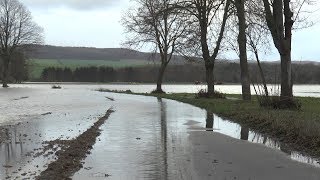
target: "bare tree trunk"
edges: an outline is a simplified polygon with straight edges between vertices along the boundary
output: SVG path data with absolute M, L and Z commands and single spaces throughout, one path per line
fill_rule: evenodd
M 293 97 L 292 86 L 292 79 L 291 73 L 292 75 L 291 62 L 291 53 L 287 53 L 289 54 L 285 54 L 281 55 L 281 99 L 289 99 Z
M 163 65 L 162 63 L 159 69 L 159 71 L 157 79 L 157 85 L 156 92 L 159 93 L 163 93 L 164 91 L 162 89 L 163 77 L 165 72 L 166 66 L 167 68 L 167 63 L 163 63 Z
M 251 100 L 251 93 L 249 75 L 248 69 L 247 54 L 247 49 L 246 42 L 247 44 L 246 29 L 245 11 L 244 6 L 244 0 L 236 0 L 235 3 L 237 10 L 237 14 L 239 22 L 239 31 L 238 40 L 240 56 L 241 77 L 242 89 L 242 94 L 243 100 Z
M 9 87 L 8 85 L 9 69 L 9 60 L 8 58 L 4 58 L 3 69 L 2 85 L 3 83 L 2 87 L 4 88 L 8 88 Z
M 207 110 L 206 121 L 206 128 L 207 130 L 205 131 L 213 131 L 214 121 L 214 116 L 212 112 L 208 111 Z
M 280 99 L 284 100 L 291 99 L 293 96 L 292 88 L 293 84 L 292 80 L 291 57 L 292 33 L 292 29 L 294 22 L 293 17 L 293 13 L 290 8 L 290 0 L 281 0 L 276 1 L 272 4 L 273 12 L 271 11 L 270 4 L 268 0 L 263 0 L 266 17 L 267 23 L 268 26 L 273 38 L 275 46 L 278 50 L 281 57 L 281 94 Z
M 207 65 L 205 66 L 206 70 L 206 76 L 207 88 L 208 92 L 207 92 L 209 96 L 214 95 L 214 75 L 213 73 L 214 69 L 214 65 L 210 64 L 211 65 Z
M 294 19 L 292 21 L 293 13 L 290 8 L 290 0 L 284 0 L 284 11 L 285 21 L 284 25 L 285 29 L 285 43 L 284 41 L 285 49 L 284 47 L 285 53 L 280 53 L 281 57 L 281 99 L 291 99 L 293 96 L 293 88 L 292 90 L 293 83 L 292 78 L 291 57 L 292 37 L 292 28 L 294 23 Z
M 240 138 L 242 140 L 248 140 L 249 138 L 249 128 L 245 127 L 241 127 Z
M 267 98 L 269 96 L 269 94 L 266 81 L 265 77 L 260 61 L 259 55 L 257 51 L 255 49 L 255 53 L 254 51 L 256 58 L 260 74 L 264 88 L 265 94 Z

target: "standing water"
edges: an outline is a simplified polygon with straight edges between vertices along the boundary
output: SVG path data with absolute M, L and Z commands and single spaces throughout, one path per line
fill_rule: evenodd
M 107 177 L 113 179 L 212 179 L 211 175 L 225 179 L 242 178 L 275 179 L 271 177 L 289 177 L 289 179 L 319 179 L 320 172 L 318 160 L 291 150 L 286 145 L 260 134 L 254 132 L 249 129 L 193 106 L 175 101 L 148 97 L 109 93 L 101 93 L 93 90 L 100 88 L 116 89 L 121 90 L 132 89 L 137 92 L 149 90 L 135 85 L 64 85 L 62 90 L 52 90 L 49 85 L 29 85 L 18 85 L 8 90 L 0 89 L 0 103 L 6 106 L 0 106 L 1 113 L 0 118 L 2 123 L 0 145 L 1 143 L 0 161 L 3 165 L 0 169 L 0 179 L 34 177 L 46 168 L 50 162 L 55 161 L 55 150 L 45 156 L 41 155 L 37 156 L 43 149 L 43 142 L 57 139 L 66 140 L 77 137 L 92 125 L 111 106 L 115 111 L 101 128 L 102 132 L 88 157 L 84 161 L 84 167 L 74 175 L 73 179 L 102 179 Z M 199 87 L 190 85 L 194 92 Z M 188 88 L 181 85 L 179 89 Z M 171 85 L 165 88 L 176 88 Z M 152 85 L 144 85 L 151 89 Z

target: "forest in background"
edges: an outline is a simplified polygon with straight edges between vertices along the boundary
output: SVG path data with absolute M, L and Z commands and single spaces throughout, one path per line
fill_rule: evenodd
M 42 73 L 41 78 L 37 81 L 50 82 L 127 82 L 148 83 L 152 83 L 155 81 L 158 70 L 158 66 L 145 66 L 143 67 L 132 67 L 118 68 L 120 69 L 109 67 L 82 67 L 72 70 L 69 68 L 58 68 L 50 67 L 45 69 Z M 164 76 L 164 82 L 169 83 L 186 83 L 205 82 L 205 68 L 199 64 L 193 64 L 177 65 L 169 65 Z M 293 63 L 293 81 L 297 84 L 320 84 L 320 65 L 312 63 Z M 224 83 L 240 83 L 240 67 L 239 63 L 233 62 L 221 62 L 216 64 L 216 67 L 214 72 L 215 76 L 215 81 L 217 84 Z M 280 83 L 280 65 L 277 63 L 261 63 L 265 72 L 267 83 Z M 259 70 L 256 63 L 249 63 L 249 69 L 251 81 L 253 83 L 261 83 L 261 79 L 259 75 Z

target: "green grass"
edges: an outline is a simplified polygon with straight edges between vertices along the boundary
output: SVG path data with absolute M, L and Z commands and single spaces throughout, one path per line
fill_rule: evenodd
M 134 67 L 140 67 L 154 64 L 155 63 L 150 61 L 132 60 L 70 60 L 44 59 L 32 59 L 28 61 L 29 77 L 32 79 L 39 79 L 44 68 L 51 67 L 64 68 L 66 67 L 71 69 L 74 70 L 79 67 L 90 67 L 92 66 L 97 67 L 106 66 L 115 68 Z
M 155 96 L 175 100 L 193 105 L 199 107 L 247 127 L 248 127 L 258 132 L 263 133 L 280 141 L 289 144 L 294 149 L 315 156 L 320 157 L 320 98 L 302 97 L 295 98 L 300 101 L 302 105 L 302 109 L 298 111 L 290 110 L 281 110 L 269 109 L 260 107 L 257 100 L 247 101 L 242 101 L 240 95 L 227 95 L 227 97 L 231 97 L 234 99 L 215 99 L 201 98 L 199 99 L 195 98 L 195 94 L 141 94 L 139 95 Z

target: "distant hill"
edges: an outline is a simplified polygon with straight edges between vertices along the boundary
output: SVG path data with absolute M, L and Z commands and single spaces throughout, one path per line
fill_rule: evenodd
M 126 60 L 139 60 L 143 61 L 159 59 L 159 55 L 155 55 L 151 53 L 140 52 L 131 49 L 119 48 L 102 48 L 80 47 L 64 47 L 58 46 L 42 45 L 32 46 L 33 52 L 30 58 L 35 59 L 45 59 L 68 60 L 107 60 L 111 61 Z M 184 62 L 183 58 L 179 56 L 174 56 L 173 62 L 180 63 Z
M 73 71 L 80 68 L 97 67 L 112 67 L 120 77 L 114 81 L 131 81 L 120 76 L 124 76 L 128 71 L 134 72 L 137 79 L 132 81 L 139 82 L 153 82 L 159 64 L 159 54 L 153 55 L 150 53 L 141 52 L 129 49 L 121 48 L 100 48 L 78 47 L 64 47 L 45 45 L 39 45 L 31 47 L 34 51 L 29 57 L 28 63 L 28 75 L 31 80 L 40 80 L 43 70 L 50 67 L 62 69 L 68 68 Z M 203 82 L 204 68 L 204 62 L 199 58 L 191 62 L 186 60 L 181 56 L 175 56 L 166 72 L 167 82 L 193 82 L 200 79 Z M 292 71 L 296 83 L 309 83 L 311 84 L 320 83 L 320 62 L 310 61 L 293 61 Z M 239 60 L 236 59 L 232 60 L 221 59 L 217 60 L 215 68 L 216 80 L 225 83 L 238 83 L 239 79 L 240 69 Z M 263 61 L 262 66 L 269 83 L 273 83 L 276 77 L 279 77 L 280 61 Z M 253 75 L 252 78 L 257 78 L 259 73 L 257 69 L 256 61 L 250 59 L 249 64 L 249 69 Z M 126 76 L 131 78 L 131 75 Z
M 130 49 L 122 48 L 104 48 L 82 47 L 65 47 L 61 46 L 41 45 L 37 45 L 32 47 L 34 51 L 30 56 L 31 59 L 43 59 L 66 60 L 106 60 L 110 61 L 129 60 L 136 60 L 147 61 L 154 60 L 156 61 L 160 59 L 159 54 L 157 54 L 142 52 Z M 186 60 L 181 56 L 174 56 L 173 61 L 172 59 L 172 64 L 185 64 Z M 310 61 L 293 61 L 294 64 L 309 64 L 320 65 L 320 62 Z M 218 60 L 218 62 L 223 63 L 228 62 L 226 63 L 234 62 L 238 63 L 240 60 L 229 60 L 231 61 L 223 60 Z M 276 64 L 281 63 L 278 61 L 269 61 L 266 63 Z M 251 61 L 248 63 L 254 63 L 257 61 Z

